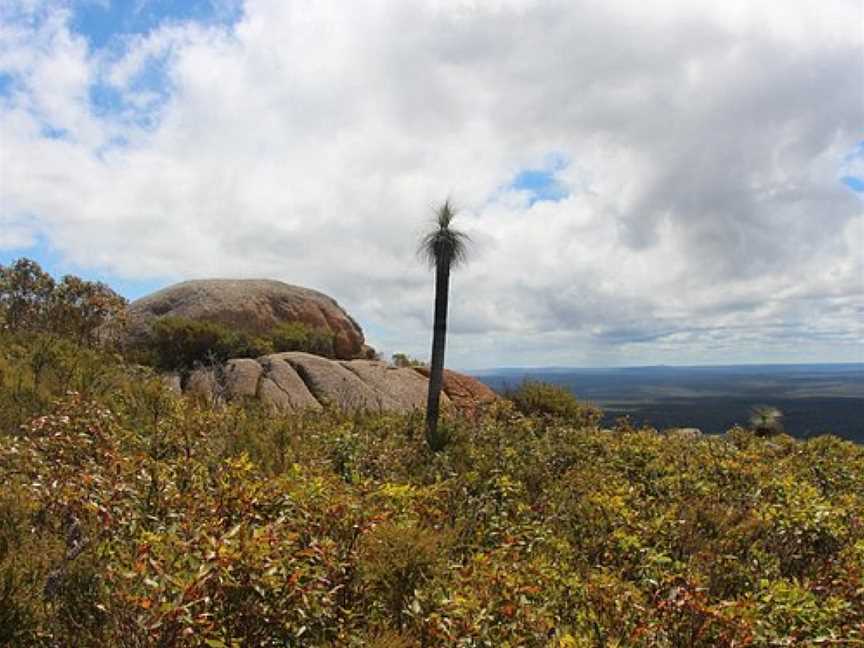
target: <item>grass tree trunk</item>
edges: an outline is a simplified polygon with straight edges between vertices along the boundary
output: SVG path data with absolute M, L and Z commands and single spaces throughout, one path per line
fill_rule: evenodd
M 450 264 L 444 261 L 436 264 L 435 301 L 433 337 L 426 416 L 426 439 L 431 449 L 438 451 L 443 445 L 443 441 L 438 432 L 438 423 L 440 407 L 440 395 L 443 383 L 443 376 L 449 291 Z

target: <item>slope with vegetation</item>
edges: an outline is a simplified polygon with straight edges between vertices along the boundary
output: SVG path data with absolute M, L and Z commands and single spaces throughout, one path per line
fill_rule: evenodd
M 173 371 L 186 374 L 198 366 L 219 364 L 233 358 L 255 358 L 279 352 L 302 351 L 329 358 L 334 358 L 334 335 L 325 330 L 314 329 L 299 322 L 287 322 L 279 324 L 265 333 L 255 335 L 218 323 L 171 316 L 155 320 L 145 332 L 132 339 L 127 350 L 128 357 L 163 371 Z
M 280 416 L 247 403 L 215 409 L 173 394 L 153 372 L 130 363 L 114 350 L 67 333 L 6 326 L 0 333 L 0 626 L 0 646 L 718 646 L 855 645 L 864 641 L 864 448 L 829 436 L 801 442 L 780 434 L 767 440 L 739 427 L 717 438 L 681 439 L 620 423 L 612 432 L 596 428 L 598 411 L 548 386 L 530 386 L 468 418 L 443 418 L 441 451 L 429 451 L 420 415 L 321 412 Z
M 304 342 L 320 344 L 319 350 L 332 357 L 343 359 L 367 357 L 371 351 L 365 344 L 363 331 L 354 319 L 332 298 L 318 291 L 273 280 L 257 279 L 198 279 L 175 284 L 131 302 L 128 309 L 129 337 L 135 339 L 146 336 L 155 322 L 166 319 L 215 325 L 221 330 L 228 330 L 238 338 L 281 346 L 280 341 L 294 344 L 313 333 L 315 338 Z

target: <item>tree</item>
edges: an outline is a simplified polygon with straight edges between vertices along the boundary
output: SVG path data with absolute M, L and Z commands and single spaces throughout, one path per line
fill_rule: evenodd
M 73 275 L 66 275 L 55 288 L 50 320 L 53 329 L 56 333 L 73 338 L 80 344 L 92 347 L 101 343 L 115 342 L 121 334 L 124 325 L 127 300 L 102 282 L 90 282 Z
M 435 228 L 421 238 L 418 253 L 435 271 L 435 297 L 433 338 L 426 417 L 426 437 L 430 447 L 434 450 L 442 448 L 442 441 L 438 434 L 438 423 L 443 375 L 449 290 L 449 277 L 452 269 L 467 261 L 467 245 L 470 240 L 466 234 L 450 228 L 455 212 L 448 198 L 436 211 Z
M 24 330 L 43 330 L 48 324 L 48 314 L 56 287 L 53 278 L 34 261 L 26 258 L 21 258 L 8 267 L 0 265 L 0 327 L 13 332 Z
M 117 340 L 125 318 L 126 300 L 103 283 L 86 281 L 72 275 L 65 276 L 59 284 L 33 260 L 23 258 L 8 267 L 0 265 L 0 329 L 12 332 L 45 333 L 70 338 L 83 345 L 92 346 Z

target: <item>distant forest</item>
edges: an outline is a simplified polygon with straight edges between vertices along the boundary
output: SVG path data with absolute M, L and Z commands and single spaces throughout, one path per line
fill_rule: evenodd
M 500 369 L 472 374 L 497 391 L 503 392 L 529 379 L 565 386 L 581 399 L 596 403 L 604 409 L 604 425 L 611 426 L 617 418 L 628 415 L 635 424 L 643 424 L 662 429 L 672 427 L 697 427 L 707 433 L 722 433 L 736 424 L 746 424 L 752 407 L 767 403 L 782 410 L 785 430 L 794 437 L 803 438 L 830 433 L 864 444 L 864 364 L 795 365 L 751 365 L 716 367 L 657 367 L 606 369 L 547 368 L 543 369 Z

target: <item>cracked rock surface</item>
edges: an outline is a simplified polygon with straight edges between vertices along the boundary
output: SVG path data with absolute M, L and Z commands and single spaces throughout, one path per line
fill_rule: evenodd
M 300 352 L 284 352 L 253 359 L 243 358 L 229 360 L 220 371 L 198 370 L 190 376 L 185 391 L 214 402 L 224 399 L 230 400 L 255 399 L 278 411 L 320 410 L 328 406 L 347 412 L 359 410 L 382 412 L 405 412 L 425 409 L 428 386 L 428 378 L 423 369 L 393 367 L 386 362 L 367 360 L 338 361 Z M 493 391 L 475 379 L 446 369 L 441 404 L 469 412 L 478 406 L 498 399 Z

